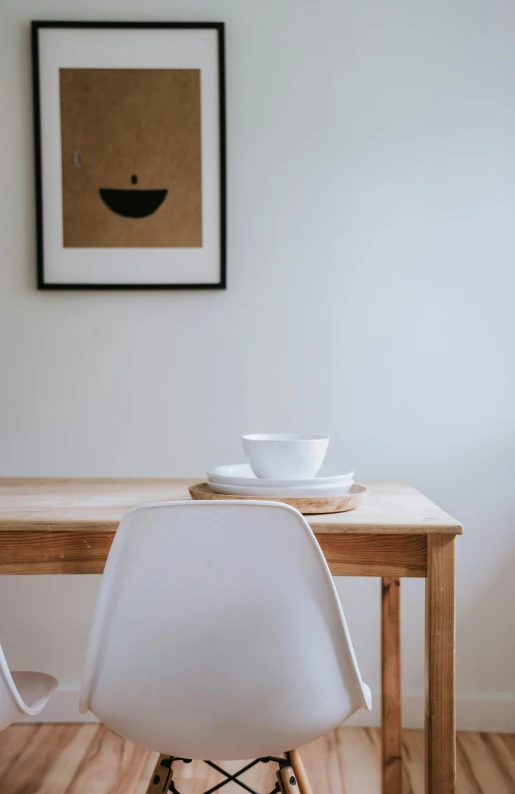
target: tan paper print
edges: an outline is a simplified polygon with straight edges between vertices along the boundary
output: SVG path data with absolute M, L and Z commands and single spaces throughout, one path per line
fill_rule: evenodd
M 202 246 L 201 177 L 201 118 L 200 71 L 195 69 L 60 69 L 60 88 L 63 190 L 63 247 L 198 247 Z

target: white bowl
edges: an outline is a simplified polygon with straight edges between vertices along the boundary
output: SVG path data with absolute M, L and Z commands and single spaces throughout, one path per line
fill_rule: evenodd
M 210 468 L 207 473 L 210 482 L 217 482 L 228 485 L 235 485 L 257 487 L 279 487 L 283 486 L 314 487 L 325 485 L 338 485 L 353 482 L 354 472 L 339 466 L 329 465 L 323 465 L 317 474 L 315 478 L 283 480 L 279 479 L 257 478 L 248 463 L 243 464 L 221 465 Z
M 353 479 L 345 483 L 325 485 L 297 486 L 284 486 L 280 487 L 249 485 L 239 485 L 222 483 L 211 480 L 208 480 L 208 486 L 214 493 L 232 496 L 245 496 L 251 498 L 255 496 L 263 497 L 292 498 L 337 497 L 345 495 L 353 486 Z M 260 482 L 256 478 L 253 483 Z
M 329 437 L 325 436 L 283 433 L 279 434 L 254 434 L 242 436 L 244 450 L 249 459 L 251 467 L 257 477 L 289 480 L 294 479 L 310 479 L 315 477 L 322 465 L 326 454 L 329 441 Z

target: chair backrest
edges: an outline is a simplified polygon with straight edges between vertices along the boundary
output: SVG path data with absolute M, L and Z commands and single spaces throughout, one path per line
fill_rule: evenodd
M 239 759 L 274 754 L 297 747 L 334 728 L 360 707 L 369 706 L 369 689 L 362 683 L 345 621 L 328 567 L 309 525 L 298 511 L 281 503 L 241 501 L 159 503 L 135 508 L 122 519 L 107 561 L 89 643 L 81 697 L 81 711 L 90 710 L 117 733 L 160 752 L 188 758 Z

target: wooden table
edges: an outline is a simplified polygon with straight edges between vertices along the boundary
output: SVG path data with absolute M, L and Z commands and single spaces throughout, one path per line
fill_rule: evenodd
M 412 487 L 401 483 L 373 482 L 364 504 L 353 512 L 307 517 L 334 576 L 373 576 L 382 578 L 382 664 L 383 794 L 401 794 L 400 577 L 426 577 L 426 791 L 430 794 L 454 794 L 455 787 L 455 536 L 462 533 L 462 526 Z M 127 509 L 144 502 L 190 499 L 187 488 L 191 480 L 134 480 L 0 479 L 0 574 L 101 574 L 118 524 Z

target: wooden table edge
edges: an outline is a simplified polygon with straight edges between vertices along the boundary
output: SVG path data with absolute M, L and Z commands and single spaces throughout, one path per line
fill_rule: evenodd
M 377 535 L 401 534 L 408 535 L 463 535 L 463 525 L 455 523 L 422 526 L 418 525 L 385 524 L 375 525 L 349 524 L 336 524 L 332 521 L 325 523 L 319 514 L 304 516 L 315 535 L 324 534 L 342 535 L 346 534 Z M 111 533 L 116 531 L 120 521 L 111 519 L 100 520 L 53 518 L 49 521 L 36 520 L 32 521 L 22 520 L 0 520 L 0 542 L 3 533 L 12 532 L 71 532 L 90 531 Z

